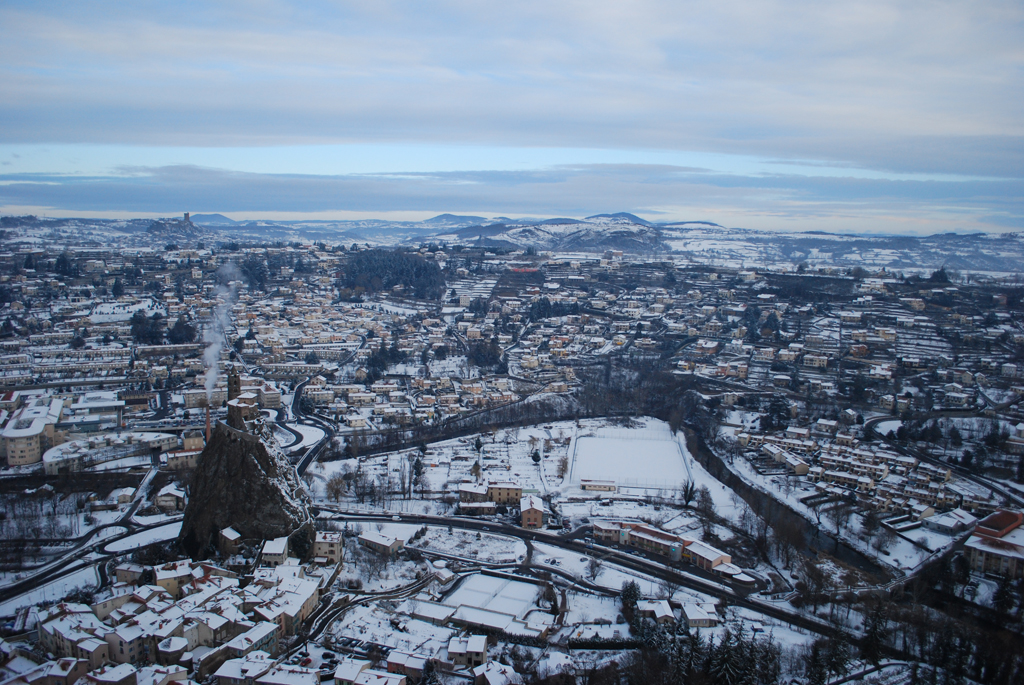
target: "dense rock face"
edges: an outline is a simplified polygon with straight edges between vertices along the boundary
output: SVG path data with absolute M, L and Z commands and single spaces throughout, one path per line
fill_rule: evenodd
M 188 220 L 177 219 L 179 220 L 154 220 L 147 229 L 147 233 L 158 235 L 165 239 L 190 239 L 201 237 L 206 234 L 206 230 Z
M 216 549 L 220 530 L 230 526 L 240 533 L 243 539 L 268 539 L 298 533 L 305 538 L 312 528 L 311 519 L 306 506 L 307 498 L 293 467 L 275 447 L 268 447 L 259 437 L 218 423 L 209 443 L 200 456 L 192 478 L 190 495 L 178 541 L 182 548 L 193 560 L 205 558 Z

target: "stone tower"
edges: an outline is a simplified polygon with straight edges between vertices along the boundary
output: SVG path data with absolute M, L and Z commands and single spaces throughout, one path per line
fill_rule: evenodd
M 232 366 L 228 373 L 227 379 L 228 395 L 228 401 L 236 399 L 241 393 L 241 377 L 236 366 Z

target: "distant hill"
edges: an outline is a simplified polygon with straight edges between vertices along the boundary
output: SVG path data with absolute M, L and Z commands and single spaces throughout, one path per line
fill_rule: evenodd
M 498 223 L 487 225 L 469 226 L 438 235 L 441 239 L 461 240 L 491 247 L 533 248 L 547 250 L 598 251 L 612 249 L 647 252 L 666 250 L 657 227 L 649 222 L 635 223 L 628 214 L 591 216 L 585 220 L 569 219 L 547 219 L 530 223 L 518 222 L 511 224 Z
M 567 218 L 552 218 L 554 219 L 549 219 L 539 222 L 539 225 L 561 225 L 582 224 L 586 223 L 586 221 Z
M 713 222 L 701 221 L 682 221 L 680 222 L 674 222 L 658 224 L 663 227 L 678 227 L 691 225 L 698 226 L 721 227 L 719 224 Z
M 456 245 L 546 251 L 599 253 L 609 250 L 646 254 L 686 256 L 698 263 L 726 264 L 779 264 L 878 269 L 884 267 L 892 273 L 930 271 L 941 267 L 962 272 L 1019 273 L 1024 257 L 1024 233 L 944 233 L 925 236 L 870 233 L 871 225 L 866 223 L 862 233 L 830 233 L 826 226 L 810 231 L 763 231 L 723 226 L 706 220 L 647 222 L 627 213 L 597 214 L 586 219 L 538 217 L 481 220 L 476 216 L 444 214 L 432 218 L 433 223 L 377 219 L 343 220 L 263 220 L 214 224 L 229 219 L 217 214 L 193 215 L 188 223 L 181 218 L 147 219 L 44 218 L 33 216 L 0 216 L 0 229 L 4 234 L 4 247 L 27 248 L 36 246 L 40 232 L 69 229 L 101 244 L 116 237 L 163 247 L 171 242 L 186 247 L 201 241 L 267 242 L 323 241 L 329 244 L 365 244 L 378 248 L 396 248 L 434 243 L 444 247 Z M 408 287 L 437 291 L 433 279 L 406 269 L 379 264 L 364 270 L 371 282 L 397 276 Z
M 219 213 L 214 213 L 212 214 L 192 214 L 190 217 L 193 223 L 208 225 L 237 225 L 243 223 L 231 219 Z
M 619 221 L 623 223 L 631 223 L 651 227 L 656 225 L 625 211 L 613 214 L 602 214 L 586 217 L 586 220 L 606 220 Z
M 481 224 L 487 221 L 486 217 L 470 216 L 463 216 L 446 213 L 425 220 L 419 223 L 428 225 L 441 224 L 441 225 L 450 224 Z

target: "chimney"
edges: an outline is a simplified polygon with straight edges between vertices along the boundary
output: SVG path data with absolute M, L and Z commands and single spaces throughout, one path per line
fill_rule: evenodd
M 211 423 L 209 403 L 207 403 L 206 408 L 206 443 L 209 444 L 211 437 Z

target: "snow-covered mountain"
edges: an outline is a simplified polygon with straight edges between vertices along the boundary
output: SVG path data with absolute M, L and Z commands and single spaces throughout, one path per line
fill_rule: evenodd
M 417 223 L 373 219 L 340 221 L 245 221 L 216 225 L 217 215 L 192 215 L 193 223 L 172 218 L 156 222 L 146 219 L 46 219 L 30 216 L 0 218 L 0 238 L 11 251 L 54 243 L 67 244 L 93 241 L 99 244 L 162 248 L 170 241 L 182 247 L 229 242 L 247 243 L 324 241 L 329 244 L 367 244 L 381 247 L 429 244 L 584 252 L 603 252 L 610 249 L 647 255 L 671 255 L 703 263 L 743 268 L 781 264 L 817 266 L 885 268 L 898 271 L 946 268 L 967 271 L 1018 273 L 1024 260 L 1024 237 L 1018 233 L 964 235 L 951 233 L 926 236 L 905 236 L 811 232 L 768 232 L 726 227 L 707 221 L 654 223 L 626 213 L 593 215 L 586 218 L 503 218 L 443 214 Z M 201 217 L 206 223 L 194 224 Z
M 647 222 L 637 223 L 631 215 L 595 215 L 582 220 L 566 219 L 553 219 L 533 223 L 495 224 L 471 226 L 449 233 L 432 236 L 437 240 L 468 242 L 475 245 L 500 246 L 522 248 L 532 247 L 541 250 L 599 251 L 613 249 L 634 252 L 654 252 L 668 249 L 662 241 L 659 227 Z

